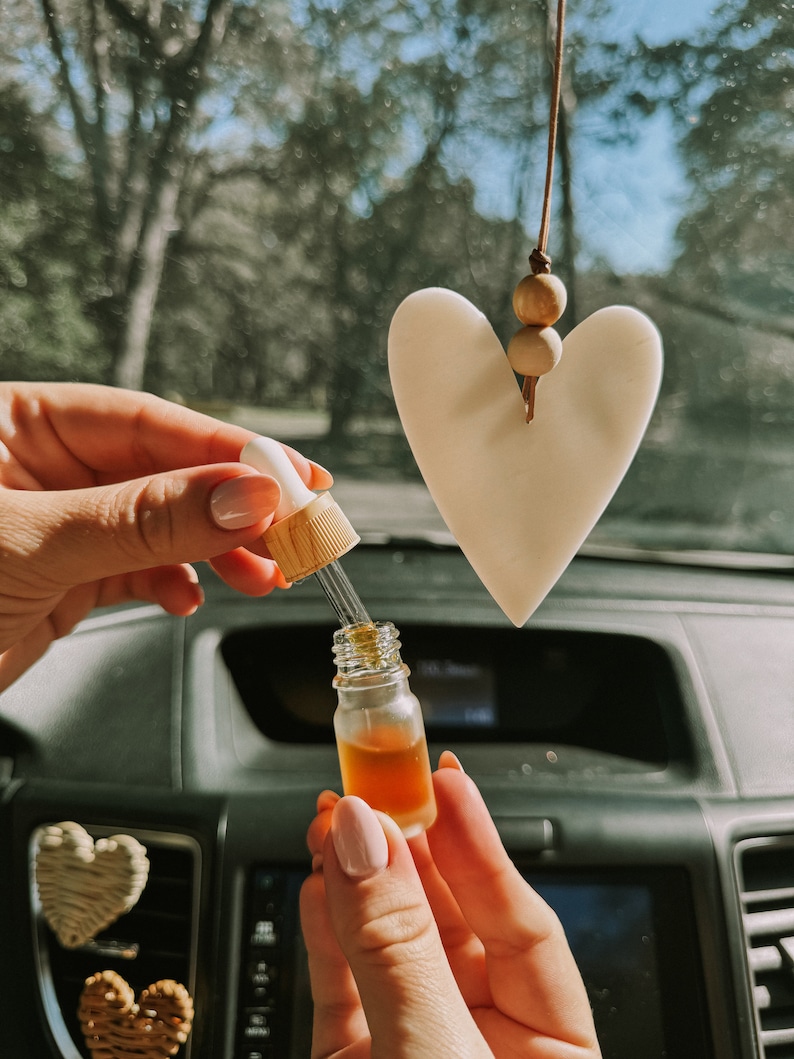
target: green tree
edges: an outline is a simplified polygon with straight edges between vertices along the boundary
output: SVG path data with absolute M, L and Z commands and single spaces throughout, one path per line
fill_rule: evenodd
M 68 0 L 39 0 L 40 10 L 57 71 L 57 78 L 91 187 L 96 241 L 103 257 L 105 294 L 92 305 L 112 354 L 112 379 L 123 386 L 142 386 L 149 337 L 170 234 L 176 226 L 180 193 L 185 181 L 191 154 L 191 134 L 197 125 L 199 102 L 208 89 L 211 65 L 224 38 L 233 6 L 231 0 L 208 0 L 198 16 L 194 5 L 154 2 L 141 6 L 118 0 L 91 0 L 87 4 Z
M 794 189 L 790 178 L 794 147 L 792 112 L 794 105 L 794 29 L 789 12 L 774 0 L 733 0 L 722 7 L 720 28 L 714 36 L 690 49 L 680 49 L 679 62 L 683 70 L 691 70 L 694 62 L 703 72 L 698 84 L 686 85 L 676 105 L 679 118 L 688 130 L 680 141 L 695 196 L 692 209 L 682 221 L 680 236 L 684 253 L 720 276 L 725 292 L 748 312 L 794 313 Z
M 676 303 L 680 324 L 670 326 L 670 346 L 678 368 L 687 371 L 685 382 L 692 411 L 745 408 L 745 420 L 755 405 L 769 411 L 790 407 L 794 377 L 789 345 L 794 337 L 794 188 L 791 177 L 794 149 L 791 114 L 794 106 L 794 28 L 789 11 L 775 0 L 728 0 L 717 10 L 715 22 L 697 38 L 641 51 L 645 89 L 635 97 L 644 110 L 668 106 L 680 131 L 680 149 L 691 191 L 678 230 L 679 255 L 666 281 L 667 299 Z M 692 346 L 695 332 L 702 336 L 693 355 L 675 357 L 676 346 Z
M 478 123 L 485 121 L 489 140 L 500 139 L 512 150 L 514 125 L 521 127 L 513 180 L 522 188 L 537 169 L 527 162 L 525 141 L 544 133 L 548 101 L 537 105 L 530 89 L 531 69 L 544 76 L 545 8 L 531 8 L 529 16 L 506 16 L 491 0 L 457 14 L 453 5 L 439 3 L 428 10 L 388 0 L 368 5 L 352 0 L 338 7 L 308 6 L 301 24 L 301 53 L 293 36 L 284 46 L 296 50 L 278 90 L 269 95 L 246 82 L 235 106 L 246 127 L 246 147 L 237 160 L 205 169 L 204 192 L 190 194 L 194 215 L 171 242 L 172 269 L 164 277 L 172 317 L 189 285 L 185 278 L 214 268 L 215 292 L 187 311 L 196 328 L 201 360 L 207 362 L 213 335 L 224 355 L 223 383 L 233 385 L 238 374 L 267 388 L 259 397 L 275 396 L 279 371 L 262 371 L 262 362 L 289 364 L 291 384 L 311 399 L 319 393 L 330 407 L 332 436 L 342 438 L 359 408 L 388 406 L 384 335 L 398 299 L 415 287 L 432 282 L 455 286 L 503 317 L 518 260 L 530 250 L 520 222 L 510 224 L 513 242 L 504 243 L 505 221 L 481 218 L 464 166 Z M 255 240 L 243 238 L 236 261 L 224 251 L 225 232 L 237 230 L 242 212 L 246 228 L 270 242 L 266 256 Z M 506 79 L 508 52 L 518 64 L 522 88 L 502 86 L 502 105 L 495 106 L 483 81 L 486 62 L 492 90 Z M 220 267 L 237 277 L 226 285 L 231 313 L 217 310 Z M 172 363 L 173 326 L 156 327 L 156 344 Z M 519 209 L 526 192 L 519 190 L 513 210 Z M 495 32 L 505 46 L 494 47 Z M 500 234 L 486 239 L 486 228 Z
M 93 204 L 92 236 L 101 277 L 83 303 L 102 331 L 113 381 L 202 397 L 328 403 L 334 438 L 343 437 L 361 408 L 389 408 L 384 339 L 391 314 L 404 293 L 427 283 L 453 286 L 475 300 L 507 336 L 513 326 L 509 293 L 525 267 L 539 221 L 548 110 L 547 0 L 514 9 L 491 0 L 345 0 L 341 2 L 208 0 L 202 5 L 121 0 L 38 0 L 48 35 L 19 53 L 21 78 L 34 72 L 38 119 L 53 116 L 62 129 L 61 142 L 51 145 L 51 165 L 65 166 Z M 583 83 L 587 101 L 600 97 L 602 86 L 587 71 L 583 31 L 600 0 L 580 0 L 571 24 L 566 118 Z M 570 152 L 561 151 L 561 264 L 571 285 L 577 246 L 571 205 Z M 491 152 L 503 159 L 503 172 L 495 190 L 479 179 L 478 158 Z M 9 16 L 12 27 L 31 24 L 34 0 Z
M 30 112 L 20 91 L 13 84 L 0 87 L 0 328 L 0 375 L 4 378 L 68 378 L 101 379 L 108 364 L 97 332 L 84 313 L 84 303 L 96 292 L 99 279 L 98 260 L 89 235 L 92 226 L 84 188 L 70 167 L 60 171 L 50 165 L 52 129 L 45 128 Z

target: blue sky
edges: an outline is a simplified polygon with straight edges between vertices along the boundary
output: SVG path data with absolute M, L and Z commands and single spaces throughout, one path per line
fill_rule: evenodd
M 637 143 L 588 154 L 581 158 L 574 181 L 579 229 L 586 242 L 594 246 L 608 248 L 606 255 L 620 271 L 656 271 L 668 261 L 673 250 L 673 236 L 686 190 L 676 152 L 674 131 L 666 114 L 642 123 Z M 657 44 L 691 36 L 707 22 L 716 5 L 709 0 L 634 0 L 621 6 L 620 14 L 611 19 L 616 37 L 622 31 L 627 39 L 639 33 L 647 43 Z
M 583 107 L 574 114 L 575 139 L 573 164 L 576 223 L 583 249 L 583 265 L 603 256 L 618 272 L 652 272 L 665 268 L 674 252 L 674 232 L 688 193 L 676 149 L 676 130 L 665 112 L 635 123 L 635 142 L 607 147 L 596 142 L 598 113 Z M 606 21 L 607 30 L 600 28 L 599 37 L 629 41 L 639 34 L 647 43 L 656 44 L 694 35 L 707 21 L 715 5 L 709 0 L 624 0 Z M 465 167 L 473 178 L 478 194 L 478 206 L 487 214 L 506 215 L 513 207 L 515 193 L 510 184 L 513 167 L 508 157 L 500 158 L 498 147 L 466 159 Z M 536 178 L 527 211 L 529 233 L 536 215 L 539 221 L 541 184 Z M 548 250 L 554 255 L 554 225 Z
M 710 0 L 653 0 L 633 0 L 631 16 L 624 10 L 615 21 L 617 25 L 624 25 L 633 32 L 640 31 L 649 42 L 658 43 L 689 35 L 708 20 L 709 15 L 717 6 Z

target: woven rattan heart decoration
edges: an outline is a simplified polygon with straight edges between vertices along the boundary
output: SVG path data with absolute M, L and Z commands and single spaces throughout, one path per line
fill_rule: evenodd
M 87 979 L 81 995 L 78 1015 L 87 1046 L 94 1059 L 165 1059 L 176 1054 L 190 1034 L 194 1012 L 192 997 L 184 986 L 170 979 L 158 981 L 142 991 L 136 1003 L 133 990 L 125 980 L 114 971 L 106 970 Z
M 70 821 L 44 828 L 36 857 L 36 878 L 43 915 L 63 947 L 76 948 L 86 943 L 128 911 L 136 904 L 147 883 L 149 866 L 145 847 L 129 835 L 117 835 L 96 841 L 78 824 Z

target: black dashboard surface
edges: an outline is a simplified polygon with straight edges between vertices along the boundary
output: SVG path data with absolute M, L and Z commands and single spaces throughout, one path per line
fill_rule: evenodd
M 738 1057 L 794 1055 L 794 991 L 786 942 L 794 932 L 794 583 L 786 576 L 577 558 L 524 630 L 512 629 L 454 549 L 361 547 L 345 559 L 345 568 L 374 617 L 393 620 L 400 630 L 414 688 L 425 701 L 432 757 L 449 745 L 479 784 L 515 862 L 561 912 L 587 981 L 607 1057 Z M 24 1059 L 77 1058 L 71 991 L 91 960 L 65 961 L 37 917 L 29 866 L 38 828 L 61 820 L 78 820 L 95 837 L 122 830 L 142 836 L 165 873 L 182 874 L 185 937 L 180 974 L 189 979 L 198 1012 L 188 1055 L 222 1059 L 306 1055 L 307 991 L 293 896 L 308 865 L 303 838 L 319 790 L 340 784 L 330 735 L 333 615 L 312 580 L 264 600 L 245 599 L 204 574 L 208 603 L 186 622 L 144 606 L 99 614 L 62 642 L 0 699 L 0 887 L 0 1054 Z M 258 1003 L 262 982 L 276 966 L 279 985 L 267 985 L 267 1014 Z M 280 925 L 269 941 L 260 928 L 272 913 Z

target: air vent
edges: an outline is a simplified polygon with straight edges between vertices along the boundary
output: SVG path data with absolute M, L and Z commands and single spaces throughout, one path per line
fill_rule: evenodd
M 33 858 L 38 845 L 40 831 L 33 835 L 31 845 L 31 894 L 34 917 L 34 935 L 41 993 L 51 1030 L 64 1059 L 91 1059 L 85 1047 L 77 1016 L 79 998 L 85 979 L 96 972 L 108 969 L 117 971 L 137 993 L 151 983 L 163 978 L 172 978 L 184 984 L 193 995 L 195 991 L 197 923 L 199 903 L 200 847 L 188 836 L 126 828 L 123 830 L 146 846 L 150 867 L 147 885 L 136 906 L 88 945 L 75 950 L 64 949 L 47 926 L 40 909 L 33 871 Z M 121 828 L 84 826 L 95 839 L 120 832 Z M 190 1039 L 180 1054 L 180 1059 L 190 1059 Z
M 794 1059 L 794 836 L 782 836 L 774 838 L 753 839 L 739 843 L 736 848 L 736 866 L 740 886 L 749 970 L 751 975 L 760 1054 L 766 1059 Z

